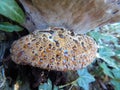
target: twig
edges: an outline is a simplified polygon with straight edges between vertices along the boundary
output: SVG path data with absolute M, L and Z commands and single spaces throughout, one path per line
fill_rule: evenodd
M 98 81 L 103 89 L 106 90 L 107 90 L 107 88 L 104 84 L 104 82 L 103 84 L 101 80 L 98 80 Z
M 72 84 L 70 88 L 67 90 L 72 90 L 72 89 L 74 85 Z
M 59 86 L 59 89 L 63 88 L 67 86 L 72 85 L 75 83 L 76 83 L 77 79 L 73 81 L 64 85 Z

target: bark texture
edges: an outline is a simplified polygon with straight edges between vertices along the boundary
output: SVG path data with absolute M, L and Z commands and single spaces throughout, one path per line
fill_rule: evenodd
M 118 0 L 19 0 L 23 6 L 26 13 L 27 17 L 26 21 L 24 25 L 27 29 L 31 31 L 31 32 L 36 29 L 45 29 L 49 27 L 56 27 L 54 26 L 60 27 L 64 27 L 75 32 L 75 33 L 82 34 L 87 32 L 91 30 L 96 27 L 111 23 L 118 22 L 120 21 L 120 10 L 119 12 L 120 6 L 120 1 Z

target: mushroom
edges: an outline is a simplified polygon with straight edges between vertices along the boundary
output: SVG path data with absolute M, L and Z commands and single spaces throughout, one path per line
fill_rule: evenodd
M 13 43 L 11 47 L 11 57 L 14 62 L 18 64 L 34 66 L 32 67 L 38 67 L 44 69 L 61 71 L 72 70 L 77 70 L 85 67 L 91 63 L 92 63 L 96 56 L 97 52 L 97 45 L 95 41 L 90 37 L 86 35 L 75 35 L 71 32 L 66 29 L 62 28 L 48 28 L 50 29 L 46 29 L 43 33 L 43 31 L 37 30 L 30 34 L 21 38 Z

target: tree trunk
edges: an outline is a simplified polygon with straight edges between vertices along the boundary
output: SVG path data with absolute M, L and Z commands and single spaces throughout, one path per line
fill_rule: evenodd
M 56 27 L 54 26 L 60 27 L 64 27 L 75 32 L 75 33 L 82 34 L 87 32 L 95 28 L 96 27 L 111 23 L 117 22 L 120 21 L 120 10 L 119 12 L 120 6 L 120 1 L 118 0 L 19 0 L 23 6 L 27 16 L 26 19 L 26 21 L 24 25 L 28 30 L 32 32 L 33 30 L 38 29 L 44 29 L 50 27 Z

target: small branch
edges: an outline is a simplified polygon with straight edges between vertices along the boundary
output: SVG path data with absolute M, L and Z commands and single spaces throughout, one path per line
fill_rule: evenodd
M 77 82 L 78 79 L 77 79 L 73 81 L 64 85 L 59 86 L 59 89 L 63 88 L 67 86 L 72 85 Z

